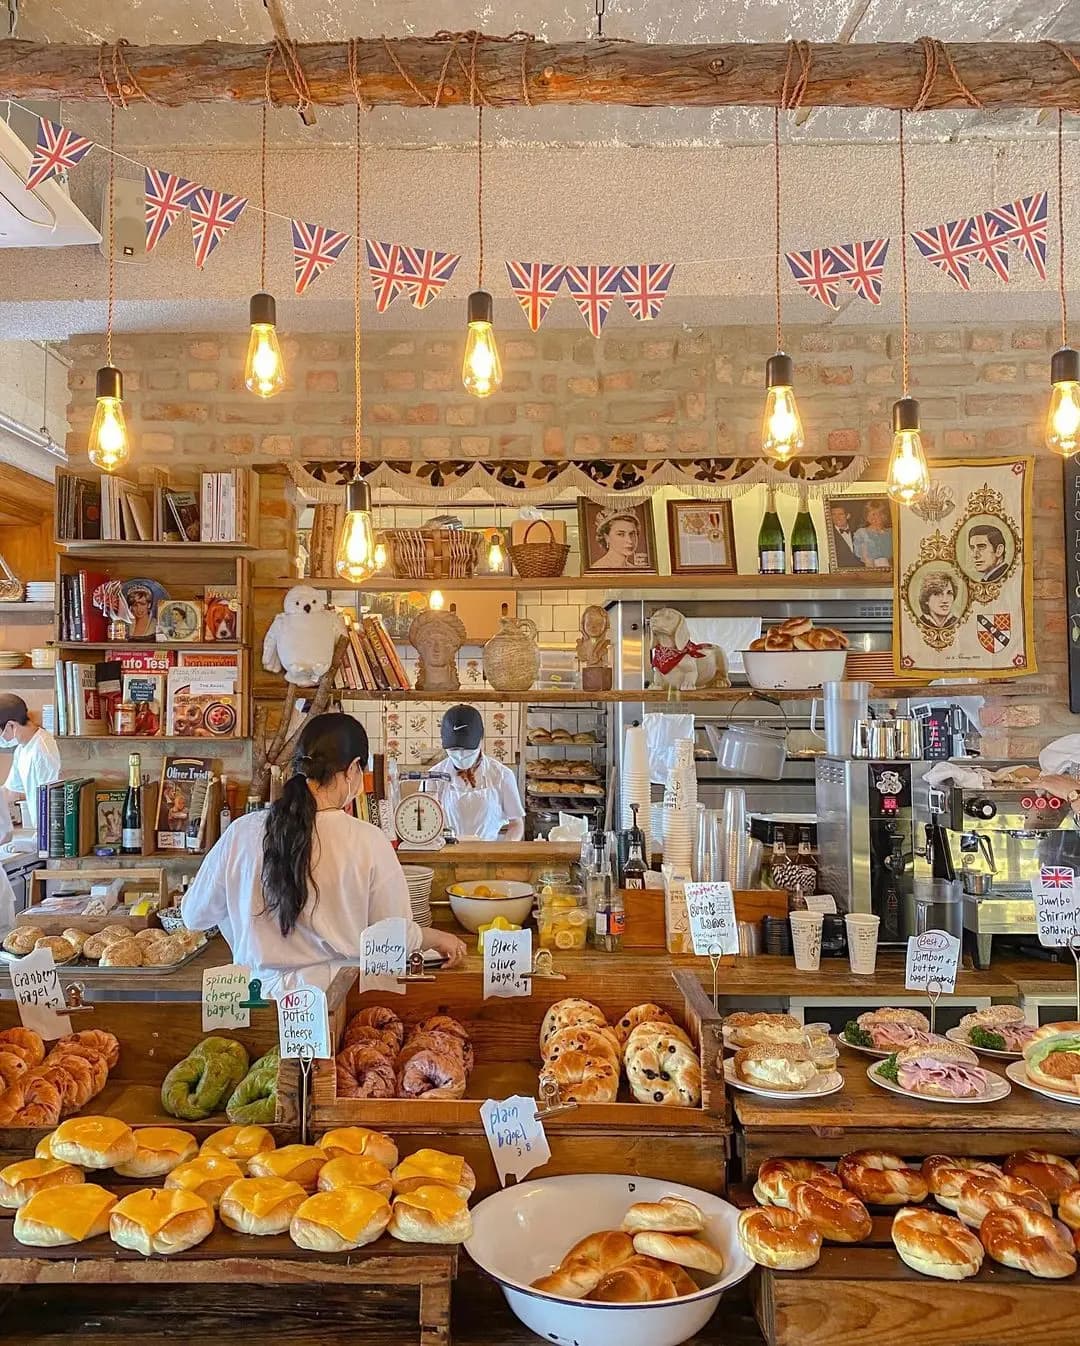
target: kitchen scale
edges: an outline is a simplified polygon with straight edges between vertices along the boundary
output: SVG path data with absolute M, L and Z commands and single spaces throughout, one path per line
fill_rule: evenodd
M 393 808 L 393 816 L 395 831 L 400 843 L 399 849 L 436 850 L 446 846 L 446 814 L 438 793 L 449 777 L 443 772 L 409 772 L 400 774 L 397 780 L 418 780 L 421 788 L 415 793 L 398 799 Z

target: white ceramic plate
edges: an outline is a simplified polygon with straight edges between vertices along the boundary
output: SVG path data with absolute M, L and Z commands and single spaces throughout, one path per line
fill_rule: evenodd
M 735 1076 L 733 1061 L 724 1061 L 724 1073 L 725 1083 L 730 1087 L 759 1096 L 782 1101 L 791 1100 L 803 1100 L 827 1095 L 840 1091 L 843 1087 L 843 1076 L 837 1071 L 819 1071 L 813 1082 L 807 1089 L 798 1091 L 770 1090 L 744 1082 Z
M 873 1057 L 880 1059 L 884 1059 L 893 1054 L 891 1051 L 855 1044 L 846 1039 L 841 1032 L 837 1034 L 837 1041 L 845 1048 Z
M 981 1055 L 1012 1061 L 1022 1059 L 1022 1052 L 1007 1051 L 977 1046 L 968 1040 L 966 1030 L 956 1027 L 946 1031 L 945 1037 L 953 1043 L 967 1047 Z
M 1025 1062 L 1021 1059 L 1012 1062 L 1006 1067 L 1005 1072 L 1009 1079 L 1020 1086 L 1045 1097 L 1055 1102 L 1070 1105 L 1080 1105 L 1080 1096 L 1054 1092 L 1030 1080 L 1027 1075 Z
M 887 1091 L 908 1099 L 934 1104 L 954 1104 L 975 1106 L 999 1101 L 1008 1096 L 1011 1091 L 1009 1083 L 1000 1077 L 989 1072 L 990 1086 L 986 1094 L 978 1097 L 966 1097 L 934 1096 L 922 1095 L 905 1090 L 887 1079 L 879 1078 L 877 1074 L 877 1064 L 867 1068 L 867 1077 L 877 1086 Z

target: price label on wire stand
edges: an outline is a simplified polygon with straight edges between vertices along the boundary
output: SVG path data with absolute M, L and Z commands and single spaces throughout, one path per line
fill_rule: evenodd
M 954 993 L 961 946 L 961 940 L 945 931 L 937 929 L 925 931 L 908 939 L 905 975 L 905 989 L 926 991 L 935 985 L 938 993 L 950 994 Z
M 738 934 L 732 887 L 727 881 L 689 883 L 685 885 L 687 912 L 694 954 L 706 955 L 718 950 L 722 954 L 738 954 Z
M 1080 930 L 1080 895 L 1075 872 L 1071 867 L 1043 865 L 1039 874 L 1030 880 L 1035 907 L 1039 942 L 1042 946 L 1058 948 L 1069 947 L 1072 936 Z
M 531 992 L 532 942 L 532 932 L 528 929 L 506 931 L 490 929 L 484 935 L 484 965 L 483 998 L 529 996 Z
M 535 1099 L 522 1096 L 514 1096 L 501 1101 L 488 1099 L 481 1105 L 480 1114 L 501 1186 L 505 1187 L 509 1175 L 519 1181 L 535 1169 L 549 1162 L 551 1154 L 542 1122 L 537 1115 L 537 1103 Z
M 72 1032 L 70 1017 L 58 1012 L 64 1009 L 65 1002 L 53 955 L 47 948 L 36 949 L 10 968 L 13 989 L 22 1026 L 39 1034 L 46 1041 L 66 1036 Z
M 320 987 L 301 986 L 280 995 L 277 1000 L 280 1056 L 284 1058 L 333 1059 L 334 1051 L 331 1045 L 326 994 Z

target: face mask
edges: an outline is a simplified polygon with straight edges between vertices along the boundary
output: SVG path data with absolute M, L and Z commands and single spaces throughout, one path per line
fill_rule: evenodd
M 447 754 L 450 760 L 458 770 L 466 770 L 471 768 L 479 762 L 481 755 L 481 750 L 478 746 L 476 749 L 449 749 Z

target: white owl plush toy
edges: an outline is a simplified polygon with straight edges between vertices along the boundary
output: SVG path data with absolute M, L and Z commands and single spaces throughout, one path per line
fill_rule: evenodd
M 275 617 L 265 637 L 262 659 L 264 668 L 271 672 L 284 672 L 287 681 L 298 686 L 314 686 L 331 665 L 336 640 L 347 630 L 344 621 L 338 612 L 326 606 L 322 595 L 314 588 L 303 584 L 292 587 L 285 595 L 282 612 Z

